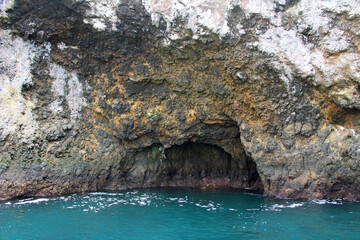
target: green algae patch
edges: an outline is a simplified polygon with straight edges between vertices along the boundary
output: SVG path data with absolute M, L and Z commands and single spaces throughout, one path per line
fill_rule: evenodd
M 161 162 L 165 160 L 166 158 L 165 152 L 165 148 L 160 144 L 156 144 L 152 146 L 151 152 L 151 156 L 153 161 L 157 161 Z

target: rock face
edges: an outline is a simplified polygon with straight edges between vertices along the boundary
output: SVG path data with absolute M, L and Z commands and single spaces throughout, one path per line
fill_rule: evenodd
M 0 3 L 0 199 L 29 196 L 45 196 L 85 191 L 112 190 L 136 187 L 171 186 L 221 186 L 264 189 L 265 193 L 277 197 L 331 198 L 360 198 L 360 2 L 356 0 L 193 0 L 64 0 L 60 1 L 40 0 L 5 0 Z

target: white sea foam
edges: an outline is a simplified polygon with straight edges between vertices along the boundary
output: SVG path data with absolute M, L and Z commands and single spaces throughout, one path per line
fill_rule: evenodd
M 178 200 L 177 199 L 178 203 L 187 203 L 187 197 L 183 198 L 177 198 Z
M 124 195 L 121 193 L 116 193 L 102 192 L 95 192 L 91 193 L 88 194 L 92 195 L 100 195 L 111 196 L 115 196 Z
M 312 202 L 310 203 L 313 203 L 321 205 L 327 204 L 340 205 L 344 203 L 339 199 L 340 200 L 334 200 L 318 199 L 314 199 L 310 201 Z
M 288 208 L 295 208 L 303 206 L 306 203 L 292 203 L 294 204 L 287 205 L 279 204 L 275 204 L 273 205 L 269 208 L 266 210 L 277 211 L 281 211 L 281 209 Z
M 142 201 L 141 201 L 139 202 L 138 202 L 140 206 L 144 206 L 148 204 L 147 203 Z
M 245 209 L 248 211 L 259 211 L 261 209 Z M 230 209 L 229 208 L 229 210 L 230 210 Z
M 318 199 L 314 199 L 308 202 L 294 203 L 288 205 L 284 204 L 275 204 L 270 207 L 265 209 L 266 211 L 270 210 L 271 211 L 281 211 L 281 209 L 290 208 L 296 208 L 304 206 L 307 203 L 323 205 L 328 204 L 339 205 L 343 204 L 342 200 L 340 199 L 334 200 Z M 247 210 L 249 210 L 248 208 Z
M 243 194 L 253 196 L 258 196 L 262 197 L 266 195 L 262 194 L 249 192 L 246 192 Z
M 304 203 L 295 203 L 290 205 L 289 204 L 288 208 L 293 208 L 300 207 L 304 205 Z
M 214 208 L 214 204 L 210 203 L 207 205 L 201 205 L 200 203 L 196 203 L 195 205 L 202 208 Z
M 50 200 L 47 198 L 38 198 L 40 199 L 28 200 L 21 200 L 18 202 L 14 204 L 16 205 L 31 204 L 36 204 L 42 202 L 46 202 Z

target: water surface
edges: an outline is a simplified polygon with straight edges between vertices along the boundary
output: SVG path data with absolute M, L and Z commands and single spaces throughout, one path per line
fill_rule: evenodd
M 0 239 L 16 240 L 43 239 L 59 240 L 64 239 L 100 239 L 104 240 L 115 239 L 286 239 L 360 239 L 360 204 L 340 201 L 313 200 L 306 201 L 284 200 L 275 200 L 255 192 L 224 189 L 201 190 L 197 189 L 142 189 L 110 193 L 102 192 L 51 198 L 33 198 L 0 203 Z

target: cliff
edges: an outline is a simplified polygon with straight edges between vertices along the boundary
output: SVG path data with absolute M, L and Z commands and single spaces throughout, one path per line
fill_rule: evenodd
M 316 198 L 360 198 L 360 2 L 356 0 L 193 0 L 58 0 L 4 0 L 0 5 L 0 199 L 29 196 L 48 196 L 75 192 L 161 186 L 220 186 L 261 189 L 270 196 Z

